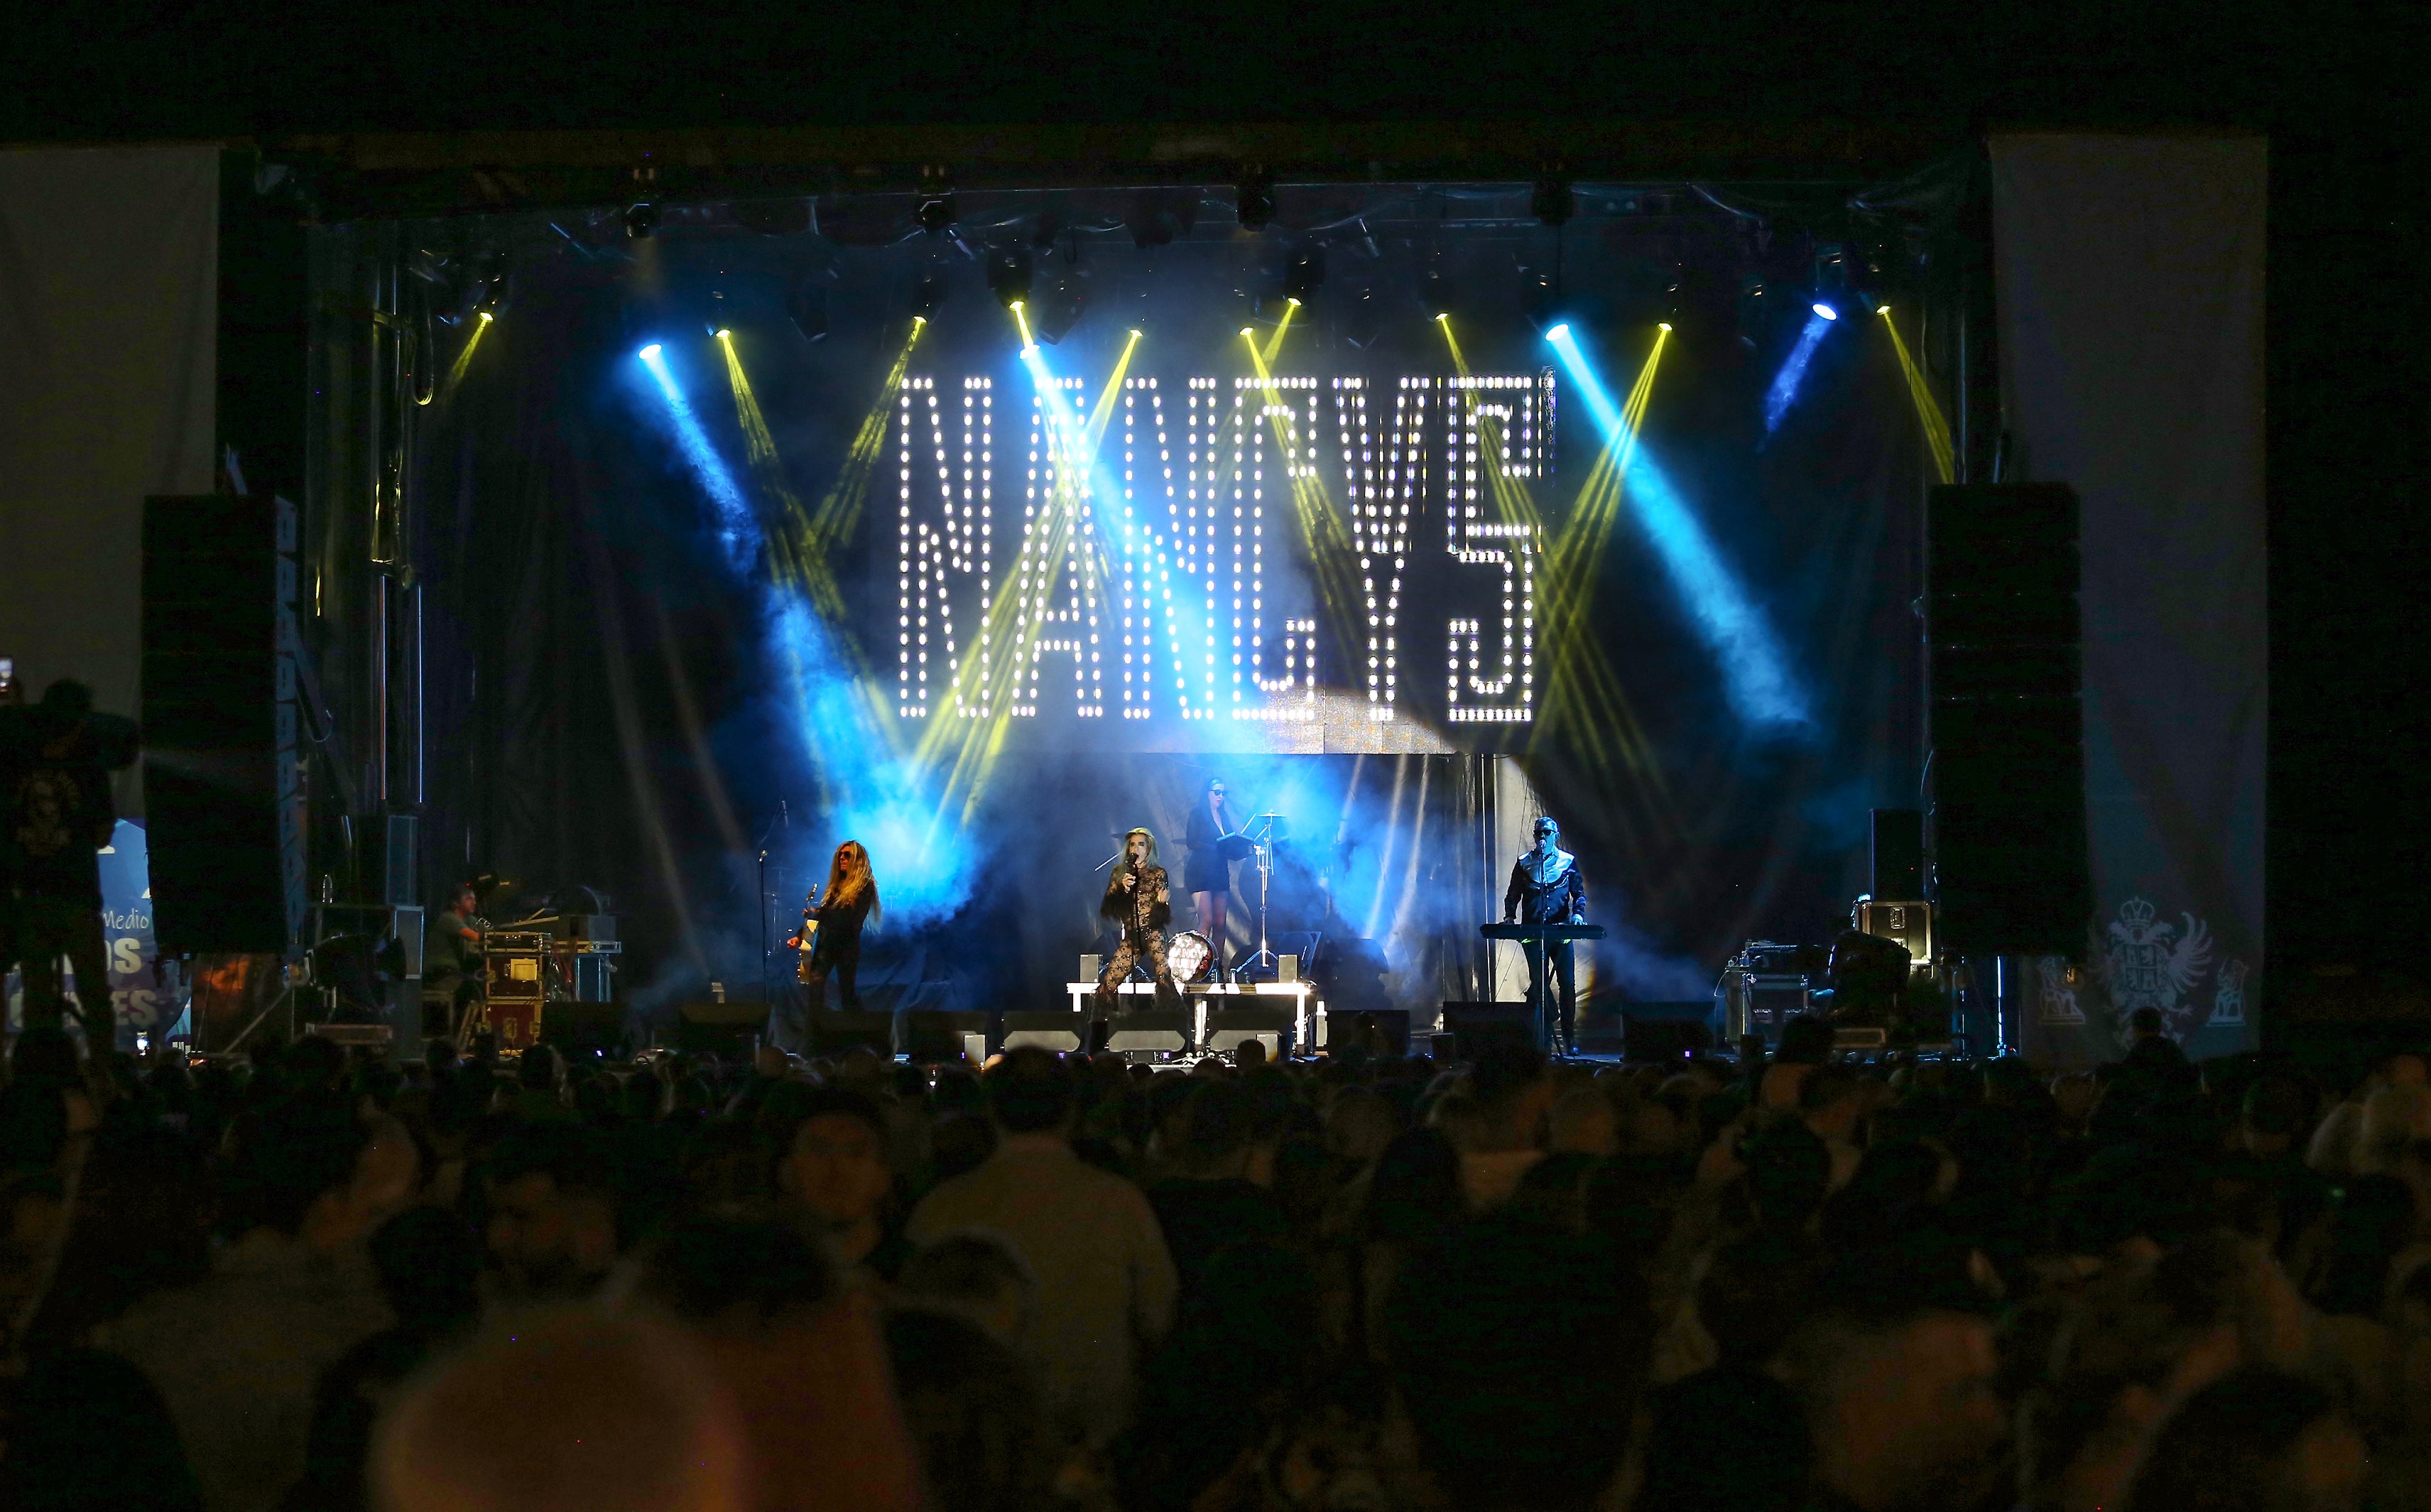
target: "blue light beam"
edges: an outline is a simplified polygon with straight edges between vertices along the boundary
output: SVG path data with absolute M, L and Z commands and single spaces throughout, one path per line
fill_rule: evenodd
M 794 720 L 803 751 L 832 796 L 829 823 L 836 837 L 859 839 L 870 852 L 882 880 L 881 899 L 890 921 L 917 923 L 948 917 L 971 897 L 978 872 L 979 849 L 960 826 L 942 823 L 937 801 L 916 761 L 898 753 L 873 713 L 868 690 L 832 631 L 802 595 L 779 588 L 770 590 L 768 626 L 772 640 L 790 664 Z
M 731 566 L 746 567 L 756 556 L 761 537 L 757 519 L 726 464 L 707 436 L 670 371 L 660 344 L 654 342 L 639 350 L 638 359 L 655 378 L 664 399 L 679 445 L 718 513 L 718 537 Z
M 1703 638 L 1722 667 L 1728 701 L 1744 721 L 1762 727 L 1802 726 L 1810 722 L 1803 697 L 1793 687 L 1771 630 L 1730 571 L 1691 510 L 1650 455 L 1641 437 L 1623 482 L 1627 496 Z M 1618 447 L 1625 432 L 1621 413 L 1565 324 L 1547 332 L 1606 445 Z
M 1807 318 L 1798 339 L 1769 389 L 1765 408 L 1765 424 L 1768 436 L 1776 431 L 1786 412 L 1794 403 L 1814 353 L 1823 336 L 1830 330 L 1837 318 L 1819 304 Z

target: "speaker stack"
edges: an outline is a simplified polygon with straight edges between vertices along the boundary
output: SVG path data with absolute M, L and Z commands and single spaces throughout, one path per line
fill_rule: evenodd
M 162 952 L 283 954 L 302 930 L 305 902 L 304 807 L 296 756 L 294 506 L 271 496 L 202 496 L 148 497 L 143 517 L 142 672 L 147 849 L 157 932 Z
M 2082 703 L 2078 499 L 2065 484 L 1937 486 L 1927 505 L 1925 607 L 1930 754 L 1927 781 L 1935 919 L 1943 947 L 1964 956 L 2076 954 L 2093 910 L 2087 861 Z

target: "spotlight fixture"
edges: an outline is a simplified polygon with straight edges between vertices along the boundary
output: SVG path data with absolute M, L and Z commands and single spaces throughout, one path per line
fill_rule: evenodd
M 1247 230 L 1260 230 L 1272 222 L 1276 214 L 1276 204 L 1272 176 L 1261 167 L 1247 171 L 1236 186 L 1236 211 L 1239 224 Z
M 1548 175 L 1536 180 L 1531 199 L 1531 212 L 1545 226 L 1560 227 L 1571 217 L 1574 208 L 1574 197 L 1569 179 L 1566 176 Z
M 1070 277 L 1050 278 L 1045 286 L 1034 291 L 1027 302 L 1028 322 L 1037 340 L 1048 344 L 1057 344 L 1080 320 L 1087 306 L 1086 291 L 1078 280 Z
M 1032 261 L 1029 250 L 1016 246 L 999 246 L 989 249 L 986 260 L 986 277 L 988 287 L 1008 309 L 1028 300 L 1032 283 Z
M 1522 282 L 1520 298 L 1523 315 L 1531 325 L 1542 329 L 1556 317 L 1561 301 L 1561 291 L 1552 274 L 1547 269 L 1527 270 Z
M 624 213 L 623 222 L 629 238 L 636 240 L 646 239 L 659 227 L 662 219 L 660 210 L 653 202 L 642 201 L 630 205 Z
M 1130 232 L 1135 247 L 1142 250 L 1169 244 L 1179 236 L 1189 232 L 1195 224 L 1197 202 L 1195 195 L 1176 191 L 1149 189 L 1138 192 L 1124 213 L 1124 225 Z
M 1817 300 L 1810 307 L 1817 316 L 1828 321 L 1837 321 L 1838 311 L 1830 304 L 1821 300 Z
M 1344 317 L 1341 328 L 1344 340 L 1354 348 L 1364 350 L 1370 346 L 1383 330 L 1385 322 L 1383 310 L 1372 288 L 1361 292 Z
M 1875 312 L 1879 315 L 1888 315 L 1891 311 L 1891 307 L 1887 302 L 1876 305 Z
M 1556 325 L 1546 330 L 1544 334 L 1546 340 L 1551 343 L 1558 344 L 1570 338 L 1571 334 L 1568 324 L 1565 322 Z
M 722 342 L 730 343 L 733 334 L 730 328 L 722 328 L 713 332 L 715 339 Z
M 915 317 L 924 323 L 932 317 L 947 297 L 948 287 L 944 278 L 934 271 L 922 275 L 915 284 L 913 294 L 913 308 Z
M 1673 325 L 1668 321 L 1658 322 L 1657 328 L 1659 331 L 1669 333 L 1673 328 Z
M 923 231 L 931 235 L 942 233 L 955 223 L 958 217 L 954 199 L 950 193 L 930 194 L 922 199 L 915 209 L 914 219 Z
M 485 325 L 492 322 L 494 318 L 493 312 L 485 309 L 478 312 L 478 317 L 480 322 Z M 1885 306 L 1882 312 L 1887 312 L 1888 306 Z
M 1738 344 L 1752 351 L 1768 336 L 1772 311 L 1779 302 L 1766 279 L 1761 275 L 1751 275 L 1741 281 L 1736 307 L 1736 333 Z
M 1296 304 L 1305 302 L 1324 281 L 1325 268 L 1322 251 L 1311 249 L 1297 256 L 1285 268 L 1283 284 L 1286 298 Z
M 645 361 L 652 361 L 658 360 L 662 354 L 662 345 L 656 342 L 643 346 L 637 355 Z
M 1067 226 L 1066 217 L 1059 209 L 1049 208 L 1039 212 L 1031 238 L 1031 246 L 1041 251 L 1051 249 L 1058 238 L 1063 235 Z
M 824 286 L 807 277 L 796 279 L 787 293 L 785 306 L 787 316 L 806 341 L 815 343 L 829 335 L 829 309 L 828 291 Z

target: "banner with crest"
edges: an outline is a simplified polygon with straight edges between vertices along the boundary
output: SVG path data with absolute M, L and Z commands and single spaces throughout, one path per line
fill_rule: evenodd
M 2029 1056 L 2071 1065 L 2117 1056 L 2135 1009 L 2158 1010 L 2166 1031 L 2199 1060 L 2253 1045 L 2263 946 L 2263 843 L 2267 637 L 2263 466 L 2263 354 L 2266 144 L 2260 137 L 2014 135 L 1991 140 L 1994 228 L 2007 480 L 2066 480 L 2082 498 L 2083 682 L 2088 837 L 2096 910 L 2078 958 L 2034 961 L 2019 1026 Z

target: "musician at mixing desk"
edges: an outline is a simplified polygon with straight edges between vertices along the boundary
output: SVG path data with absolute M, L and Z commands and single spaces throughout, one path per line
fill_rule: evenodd
M 452 1030 L 469 1001 L 479 995 L 482 960 L 482 923 L 478 914 L 478 893 L 470 883 L 458 885 L 448 896 L 448 906 L 437 915 L 426 932 L 423 986 L 426 995 L 444 999 L 451 1020 L 444 1026 L 428 1026 L 434 1031 Z
M 802 932 L 789 942 L 802 951 L 800 976 L 811 1012 L 825 1011 L 827 979 L 835 977 L 842 1009 L 853 1013 L 861 1008 L 856 981 L 862 932 L 865 923 L 880 922 L 882 912 L 868 855 L 862 843 L 848 839 L 837 848 L 824 889 L 824 901 L 806 906 Z
M 1157 843 L 1148 830 L 1134 828 L 1124 836 L 1124 851 L 1110 879 L 1100 905 L 1100 916 L 1115 922 L 1121 930 L 1120 941 L 1100 973 L 1096 995 L 1097 1016 L 1109 1017 L 1118 1006 L 1117 990 L 1139 960 L 1145 959 L 1150 967 L 1160 1006 L 1177 1010 L 1184 1006 L 1167 963 L 1165 929 L 1170 918 L 1170 889 L 1168 874 L 1157 862 Z
M 1539 816 L 1533 827 L 1534 845 L 1516 862 L 1503 901 L 1503 922 L 1583 924 L 1585 890 L 1574 856 L 1558 848 L 1559 825 L 1550 816 Z M 1565 1048 L 1575 1047 L 1575 974 L 1571 945 L 1557 941 L 1551 946 L 1551 966 L 1559 979 L 1558 1043 Z M 1523 945 L 1529 962 L 1529 998 L 1540 1024 L 1547 1024 L 1548 945 L 1538 941 L 1525 941 Z
M 1220 777 L 1208 782 L 1200 802 L 1193 808 L 1186 827 L 1185 890 L 1190 894 L 1197 912 L 1199 928 L 1218 953 L 1219 979 L 1225 959 L 1229 959 L 1225 925 L 1227 905 L 1232 888 L 1231 868 L 1232 859 L 1249 846 L 1246 837 L 1238 836 L 1226 805 L 1226 786 Z

